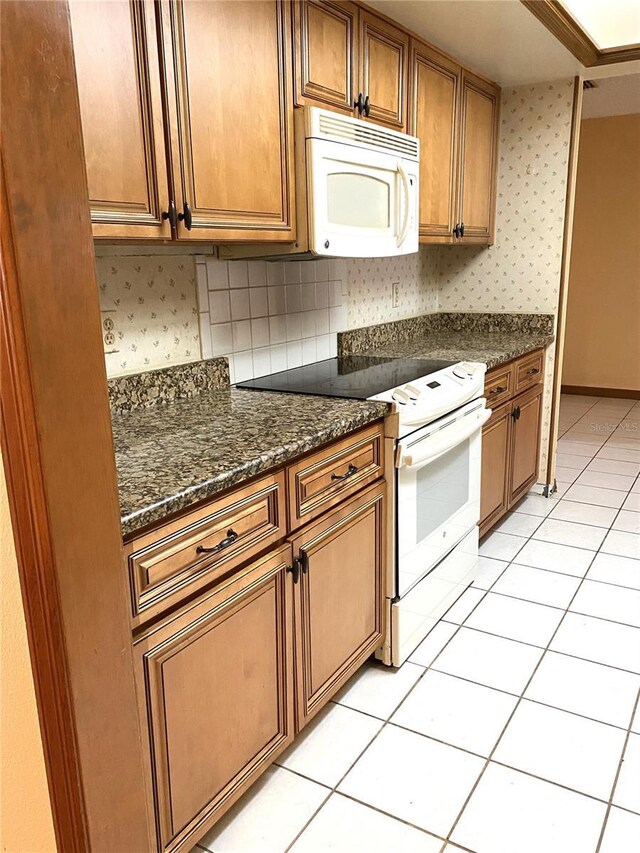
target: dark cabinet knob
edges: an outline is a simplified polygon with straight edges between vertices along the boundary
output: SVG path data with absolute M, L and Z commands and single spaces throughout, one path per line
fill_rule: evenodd
M 458 224 L 456 224 L 453 229 L 453 234 L 456 238 L 460 237 L 460 229 Z
M 188 202 L 184 202 L 183 213 L 178 214 L 178 220 L 183 221 L 187 230 L 191 230 L 192 226 L 192 214 L 190 206 Z
M 464 223 L 460 223 L 459 230 L 459 235 L 460 237 L 464 237 Z
M 171 200 L 169 204 L 169 208 L 168 211 L 162 211 L 162 219 L 166 220 L 168 219 L 173 230 L 177 227 L 177 211 L 175 201 Z
M 370 112 L 370 99 L 368 95 L 367 95 L 364 102 L 363 111 L 365 116 L 369 118 Z
M 231 527 L 227 532 L 227 536 L 216 545 L 209 548 L 208 547 L 198 546 L 196 549 L 196 553 L 201 554 L 214 554 L 224 550 L 233 544 L 238 538 L 238 534 Z
M 360 116 L 362 115 L 365 108 L 365 100 L 362 93 L 359 93 L 358 98 L 354 103 L 354 107 L 356 107 Z
M 342 474 L 337 474 L 333 473 L 331 476 L 331 480 L 336 481 L 342 481 L 347 479 L 353 476 L 358 472 L 358 467 L 350 463 L 346 472 Z
M 514 421 L 515 421 L 519 420 L 521 413 L 521 411 L 520 406 L 515 406 L 512 412 L 512 417 Z

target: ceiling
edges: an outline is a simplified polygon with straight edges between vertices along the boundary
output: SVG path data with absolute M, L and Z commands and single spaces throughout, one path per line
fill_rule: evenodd
M 470 67 L 502 85 L 518 85 L 559 79 L 579 75 L 592 79 L 640 72 L 640 61 L 623 63 L 586 69 L 545 27 L 519 0 L 367 0 L 368 4 L 462 61 Z
M 640 5 L 637 0 L 615 0 L 615 8 L 612 3 L 601 0 L 561 0 L 562 4 L 569 13 L 588 34 L 599 48 L 612 48 L 640 43 Z
M 640 74 L 633 74 L 620 77 L 612 77 L 596 81 L 597 87 L 584 91 L 582 113 L 582 119 L 636 113 L 640 113 Z

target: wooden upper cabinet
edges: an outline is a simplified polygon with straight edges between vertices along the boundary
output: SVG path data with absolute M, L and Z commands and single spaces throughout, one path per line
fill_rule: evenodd
M 354 111 L 354 87 L 357 76 L 357 6 L 346 2 L 329 2 L 325 0 L 297 0 L 293 4 L 295 51 L 295 102 L 297 106 L 308 105 L 322 106 L 352 115 Z
M 407 102 L 407 85 L 409 42 L 409 34 L 362 8 L 359 17 L 360 64 L 361 72 L 359 89 L 369 100 L 370 111 L 369 118 L 373 121 L 400 131 L 406 130 Z
M 384 556 L 384 483 L 379 483 L 340 505 L 313 524 L 308 526 L 293 539 L 294 554 L 299 556 L 302 567 L 299 581 L 295 586 L 296 663 L 297 681 L 297 728 L 301 729 L 380 643 L 382 636 L 383 576 Z
M 457 180 L 458 106 L 461 72 L 460 66 L 421 42 L 412 41 L 411 60 L 410 111 L 408 132 L 420 139 L 420 168 L 419 233 L 421 238 L 427 237 L 432 238 L 428 242 L 453 242 L 453 228 L 457 221 Z
M 94 237 L 171 238 L 171 226 L 161 213 L 168 212 L 169 196 L 155 12 L 153 2 L 136 0 L 70 0 L 70 12 L 93 230 Z
M 161 7 L 164 44 L 168 56 L 166 67 L 176 195 L 179 216 L 178 235 L 179 239 L 235 240 L 251 239 L 292 241 L 295 237 L 293 168 L 293 104 L 290 80 L 291 56 L 290 3 L 279 0 L 164 0 Z
M 291 576 L 286 571 L 291 562 L 291 546 L 284 546 L 234 574 L 230 580 L 198 599 L 185 610 L 150 630 L 133 644 L 148 775 L 158 851 L 188 850 L 292 740 L 294 732 Z
M 497 154 L 499 125 L 499 88 L 465 71 L 462 78 L 461 97 L 461 119 L 459 164 L 460 172 L 459 223 L 464 226 L 462 238 L 457 242 L 472 243 L 485 243 L 493 241 L 495 218 Z

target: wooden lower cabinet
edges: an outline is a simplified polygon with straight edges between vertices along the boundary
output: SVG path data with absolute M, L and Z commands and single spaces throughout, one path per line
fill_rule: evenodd
M 238 572 L 174 616 L 143 635 L 133 645 L 150 786 L 149 797 L 158 851 L 188 850 L 290 743 L 294 737 L 292 618 L 291 546 L 284 545 Z
M 508 476 L 512 414 L 512 408 L 509 403 L 493 411 L 492 416 L 483 428 L 482 439 L 481 507 L 481 519 L 480 523 L 481 533 L 506 512 L 508 503 Z
M 361 493 L 307 528 L 293 539 L 293 551 L 299 562 L 300 574 L 295 590 L 296 658 L 296 693 L 297 729 L 302 728 L 380 643 L 382 636 L 383 601 L 384 521 L 385 486 L 382 482 Z
M 508 501 L 509 508 L 522 497 L 536 480 L 538 471 L 542 401 L 542 386 L 537 386 L 514 399 L 514 404 L 516 408 L 514 414 L 512 431 L 509 490 Z
M 480 536 L 484 535 L 498 520 L 522 498 L 537 479 L 540 447 L 543 386 L 539 381 L 542 371 L 538 371 L 536 384 L 494 409 L 492 416 L 483 428 L 482 439 L 481 503 L 480 510 Z M 494 370 L 486 379 L 485 392 L 495 384 L 498 373 Z M 512 370 L 517 372 L 523 359 L 511 364 L 507 373 Z M 508 383 L 501 378 L 499 388 L 505 387 Z M 536 381 L 533 373 L 530 381 Z

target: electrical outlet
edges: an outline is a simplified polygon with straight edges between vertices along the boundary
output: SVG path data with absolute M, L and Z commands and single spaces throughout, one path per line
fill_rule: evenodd
M 115 347 L 117 338 L 115 329 L 116 327 L 115 319 L 111 316 L 104 316 L 102 320 L 103 342 L 105 351 L 105 355 L 114 353 L 119 351 L 113 347 Z M 113 313 L 112 309 L 106 309 L 109 313 Z M 106 310 L 103 309 L 103 316 Z
M 400 282 L 392 282 L 392 308 L 397 309 L 400 305 L 400 292 L 399 294 L 400 286 Z

